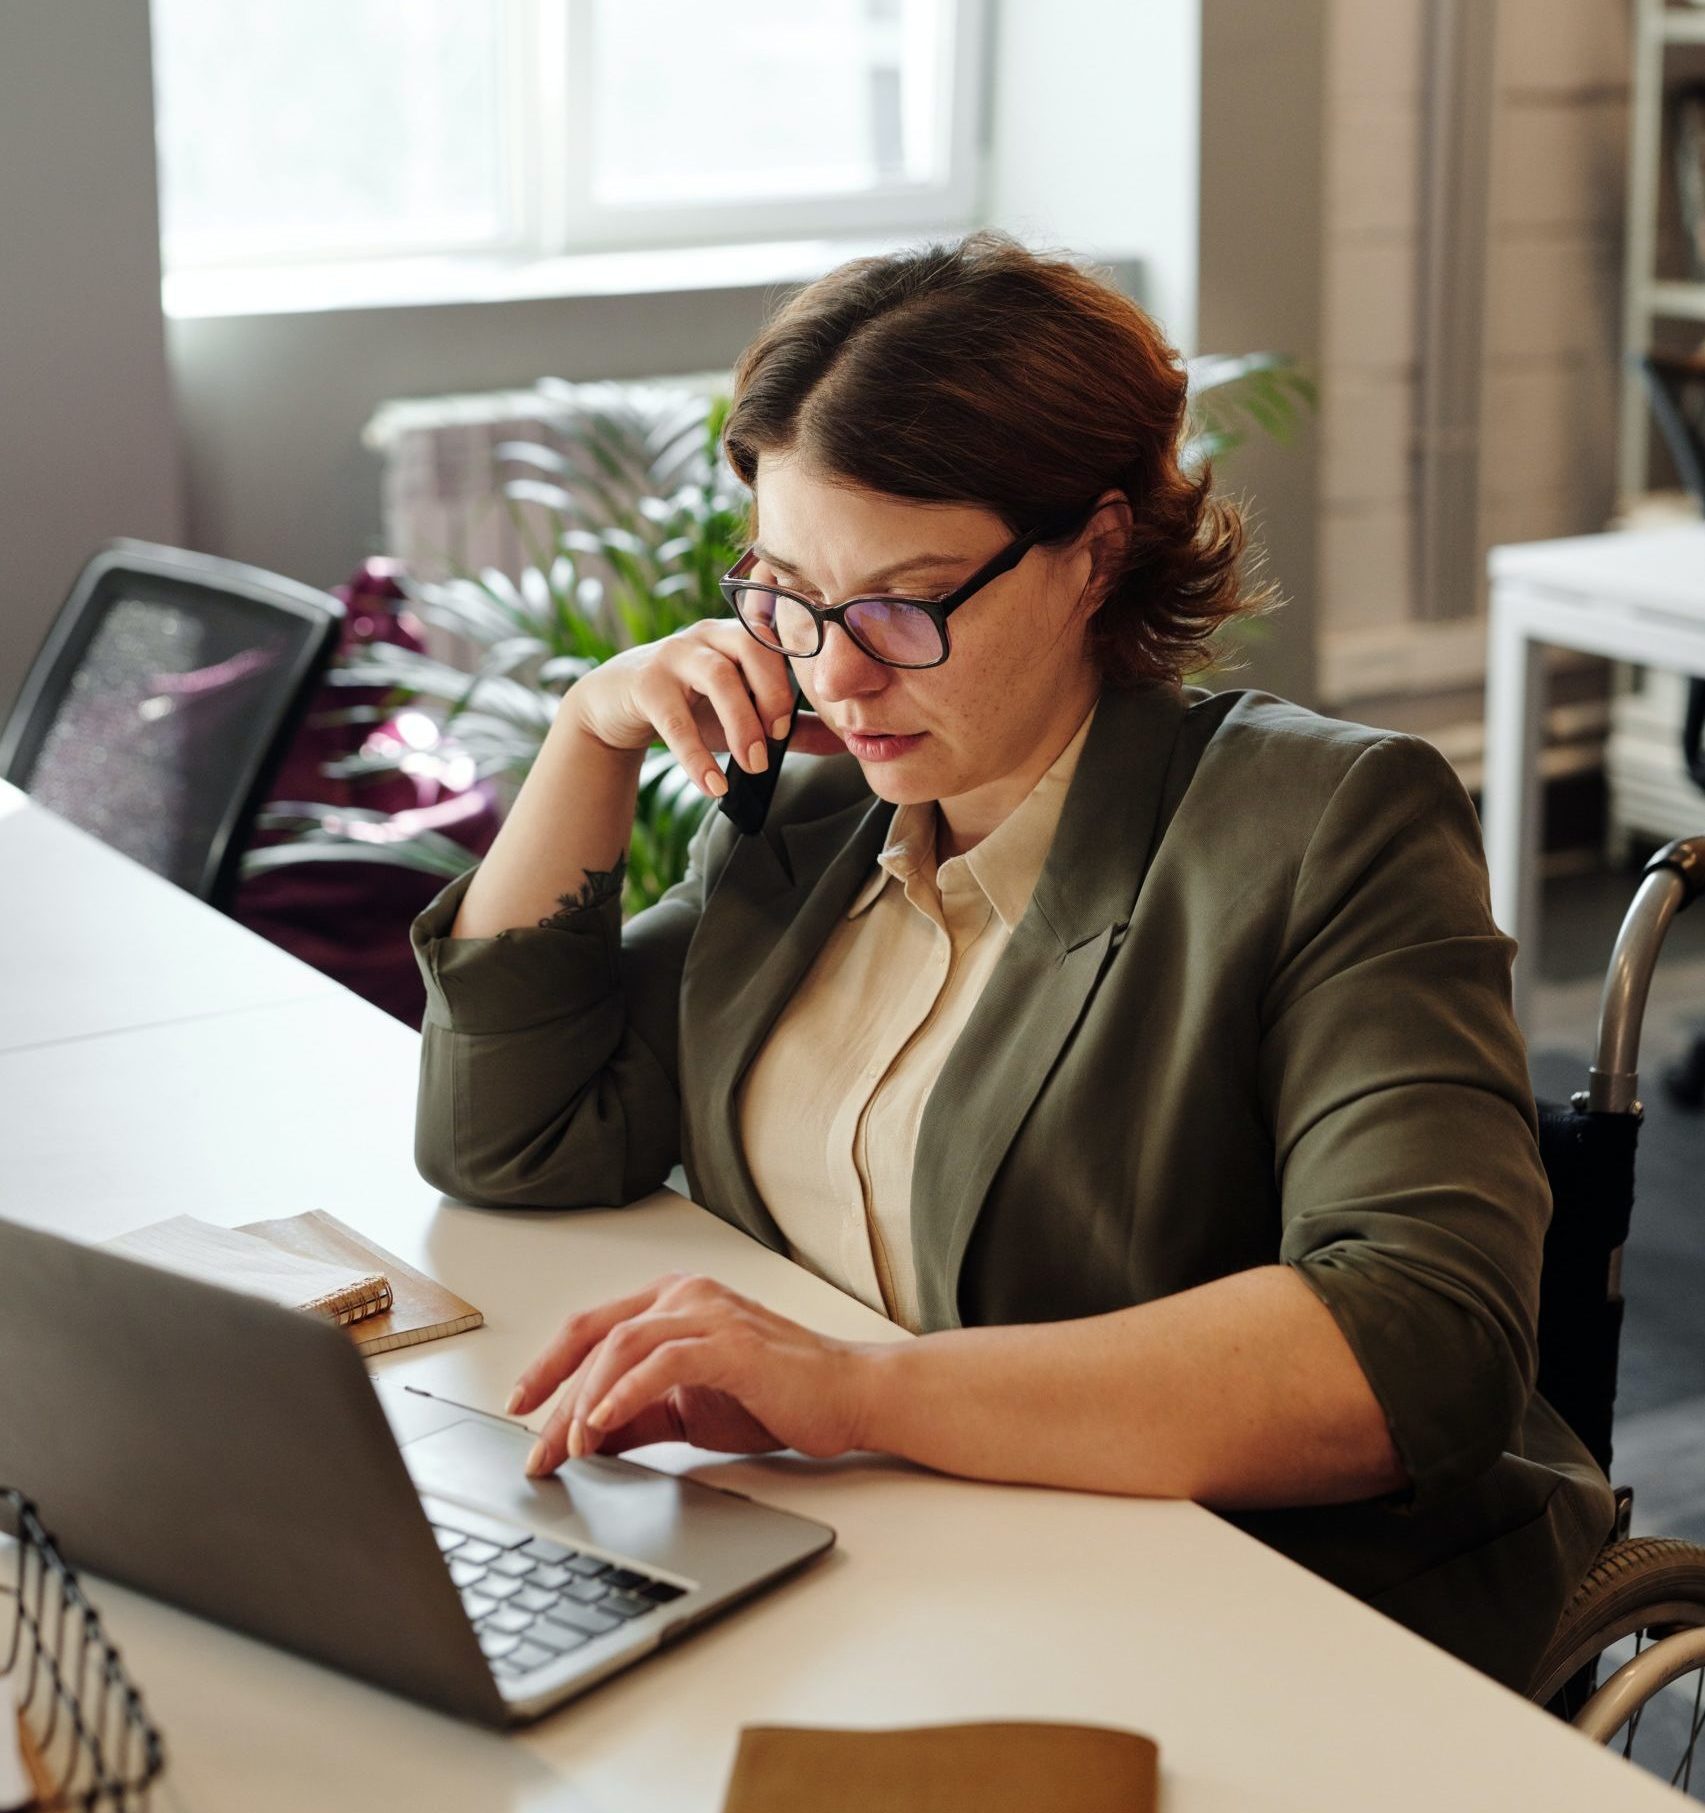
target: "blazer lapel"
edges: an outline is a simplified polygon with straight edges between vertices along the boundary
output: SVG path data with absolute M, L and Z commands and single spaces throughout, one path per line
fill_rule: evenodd
M 715 911 L 706 913 L 682 979 L 682 1024 L 694 1028 L 692 1052 L 683 1051 L 683 1096 L 695 1104 L 695 1170 L 703 1178 L 714 1178 L 722 1211 L 765 1244 L 784 1251 L 786 1240 L 758 1194 L 742 1150 L 735 1099 L 738 1085 L 756 1052 L 875 862 L 892 816 L 892 804 L 871 796 L 827 816 L 741 838 L 715 886 Z
M 923 1325 L 932 1329 L 960 1326 L 956 1283 L 978 1216 L 1001 1162 L 1077 1023 L 1130 917 L 1164 823 L 1163 804 L 1176 804 L 1177 785 L 1167 783 L 1186 703 L 1178 689 L 1156 685 L 1133 690 L 1104 690 L 1064 803 L 1060 823 L 1031 901 L 937 1078 L 922 1119 L 913 1173 L 912 1219 Z

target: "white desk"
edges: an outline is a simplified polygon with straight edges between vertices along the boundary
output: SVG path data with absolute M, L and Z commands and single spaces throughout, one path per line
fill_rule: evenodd
M 92 1588 L 165 1736 L 170 1760 L 156 1803 L 161 1809 L 598 1809 L 600 1813 L 708 1813 L 718 1806 L 741 1723 L 771 1720 L 876 1725 L 997 1717 L 1081 1718 L 1142 1729 L 1160 1740 L 1168 1813 L 1332 1813 L 1339 1809 L 1602 1809 L 1677 1806 L 1665 1788 L 1195 1506 L 960 1481 L 870 1456 L 825 1465 L 790 1456 L 721 1461 L 680 1446 L 647 1451 L 653 1464 L 702 1467 L 743 1490 L 834 1524 L 841 1542 L 823 1564 L 514 1738 L 484 1733 L 97 1580 Z M 484 1213 L 444 1202 L 412 1172 L 416 1037 L 367 1004 L 340 991 L 0 1054 L 0 1207 L 10 1216 L 95 1239 L 179 1209 L 227 1222 L 325 1205 L 481 1304 L 484 1330 L 377 1360 L 375 1368 L 476 1405 L 499 1408 L 518 1369 L 567 1311 L 680 1265 L 712 1273 L 798 1319 L 840 1335 L 908 1339 L 893 1325 L 706 1213 L 667 1193 L 621 1212 Z M 105 883 L 119 923 L 131 865 L 112 857 Z M 214 916 L 180 896 L 184 927 L 206 932 Z
M 0 780 L 0 894 L 7 922 L 0 943 L 0 1051 L 294 999 L 341 996 L 346 992 L 317 971 L 216 912 L 185 913 L 183 890 L 111 852 L 98 841 L 34 804 L 16 788 Z
M 1705 523 L 1660 529 L 1586 536 L 1494 547 L 1489 556 L 1491 579 L 1486 718 L 1486 750 L 1482 815 L 1494 918 L 1520 946 L 1514 974 L 1517 1018 L 1522 1020 L 1539 969 L 1539 858 L 1543 803 L 1538 764 L 1546 705 L 1544 653 L 1548 643 L 1622 661 L 1705 675 Z M 1705 798 L 1701 795 L 1700 823 L 1705 830 Z

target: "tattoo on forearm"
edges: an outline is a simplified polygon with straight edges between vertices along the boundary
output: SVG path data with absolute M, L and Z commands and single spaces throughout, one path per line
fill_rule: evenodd
M 614 867 L 608 871 L 586 870 L 584 883 L 577 893 L 558 895 L 559 906 L 555 912 L 537 922 L 542 928 L 567 926 L 574 916 L 589 909 L 595 909 L 613 897 L 619 897 L 622 893 L 627 867 L 627 853 L 625 849 L 619 854 Z

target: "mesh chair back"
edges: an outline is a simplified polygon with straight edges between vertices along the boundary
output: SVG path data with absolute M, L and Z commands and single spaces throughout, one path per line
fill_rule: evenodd
M 223 907 L 231 892 L 244 838 L 311 692 L 337 644 L 343 608 L 332 596 L 238 563 L 135 541 L 117 541 L 100 551 L 85 568 L 56 620 L 0 736 L 0 775 L 55 812 L 199 897 Z
M 1540 1152 L 1553 1190 L 1553 1214 L 1544 1245 L 1538 1324 L 1538 1389 L 1609 1473 L 1623 1308 L 1620 1284 L 1621 1250 L 1629 1233 L 1634 1193 L 1635 1149 L 1640 1123 L 1638 1114 L 1589 1112 L 1575 1105 L 1539 1101 Z

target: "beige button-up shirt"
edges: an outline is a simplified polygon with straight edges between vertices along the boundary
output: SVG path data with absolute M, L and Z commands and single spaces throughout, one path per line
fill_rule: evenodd
M 818 955 L 746 1072 L 738 1097 L 742 1143 L 754 1184 L 798 1263 L 916 1332 L 921 1326 L 911 1235 L 911 1183 L 919 1126 L 934 1082 L 1028 902 L 1043 867 L 1094 711 L 1093 705 L 1072 739 L 1021 804 L 973 849 L 938 864 L 936 803 L 900 806 L 874 871 Z

